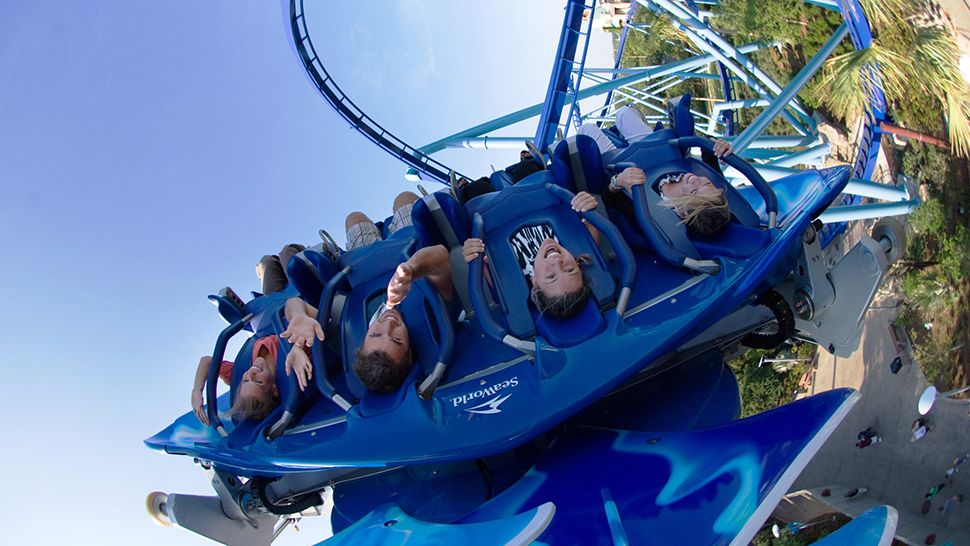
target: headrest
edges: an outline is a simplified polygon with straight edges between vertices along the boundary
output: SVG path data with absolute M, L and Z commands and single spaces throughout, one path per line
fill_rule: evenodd
M 318 304 L 324 284 L 338 272 L 336 265 L 331 260 L 331 259 L 321 252 L 322 243 L 295 254 L 286 265 L 286 274 L 289 281 L 299 293 L 302 298 L 314 305 Z
M 411 370 L 402 387 L 393 392 L 385 394 L 376 393 L 365 390 L 360 396 L 359 403 L 353 407 L 352 411 L 356 412 L 362 417 L 370 417 L 389 412 L 398 407 L 403 401 L 409 389 L 414 389 L 413 384 L 421 379 L 419 367 L 415 365 Z
M 522 228 L 527 226 L 549 224 L 562 245 L 575 255 L 588 254 L 593 261 L 584 271 L 590 281 L 593 295 L 601 309 L 614 303 L 615 282 L 608 271 L 604 260 L 579 217 L 568 205 L 561 203 L 557 197 L 543 185 L 529 184 L 520 184 L 500 192 L 482 206 L 468 212 L 482 214 L 485 226 L 485 242 L 492 276 L 501 308 L 501 312 L 511 334 L 521 338 L 532 338 L 535 334 L 535 326 L 529 306 L 529 285 L 523 274 L 512 247 L 511 237 Z
M 244 343 L 237 355 L 234 361 L 230 383 L 230 407 L 235 402 L 236 394 L 236 388 L 241 382 L 242 375 L 248 370 L 251 365 L 252 359 L 252 350 L 256 340 L 256 336 L 250 336 Z
M 594 139 L 586 135 L 579 134 L 575 138 L 575 145 L 583 171 L 588 191 L 595 194 L 602 194 L 609 182 L 603 164 L 601 153 Z M 556 184 L 573 192 L 578 192 L 573 171 L 573 161 L 570 156 L 569 143 L 565 140 L 559 143 L 553 153 L 550 167 Z
M 398 264 L 406 259 L 417 242 L 416 233 L 414 227 L 405 227 L 392 234 L 386 239 L 377 241 L 369 245 L 343 253 L 338 261 L 337 268 L 351 267 L 351 271 L 347 277 L 351 287 L 354 287 L 384 273 L 390 274 Z
M 668 102 L 668 116 L 673 130 L 677 137 L 694 135 L 694 118 L 690 111 L 691 93 L 687 93 L 675 98 Z
M 250 322 L 257 337 L 262 337 L 276 332 L 273 325 L 272 314 L 281 312 L 287 299 L 298 296 L 296 288 L 292 285 L 288 285 L 281 291 L 266 295 L 261 295 L 253 299 L 246 303 L 245 309 L 248 313 L 252 313 L 254 317 Z
M 580 343 L 596 335 L 605 328 L 606 322 L 592 297 L 581 312 L 577 315 L 568 319 L 559 320 L 534 312 L 537 333 L 550 344 L 560 348 L 570 347 Z
M 848 166 L 839 166 L 816 170 L 801 171 L 773 181 L 770 184 L 778 199 L 778 221 L 781 226 L 790 216 L 803 211 L 803 207 L 809 206 L 808 217 L 815 218 L 829 206 L 843 190 L 848 182 L 851 172 Z M 767 216 L 764 200 L 753 186 L 740 187 L 738 192 L 748 200 L 758 215 L 766 221 Z
M 555 183 L 552 173 L 547 170 L 543 170 L 534 173 L 520 180 L 516 185 L 527 185 L 534 184 L 543 185 L 547 183 Z
M 421 247 L 426 247 L 440 244 L 451 250 L 455 245 L 461 246 L 469 236 L 471 223 L 469 215 L 463 206 L 447 191 L 438 191 L 422 197 L 415 202 L 411 212 L 413 225 Z
M 489 177 L 492 186 L 496 191 L 500 191 L 502 189 L 513 186 L 515 182 L 512 176 L 505 170 L 493 172 Z

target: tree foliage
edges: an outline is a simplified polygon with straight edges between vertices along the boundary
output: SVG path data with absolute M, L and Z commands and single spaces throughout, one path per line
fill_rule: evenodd
M 768 2 L 761 0 L 724 0 L 719 3 L 715 25 L 721 29 L 748 41 L 779 42 L 786 44 L 793 44 L 799 42 L 804 24 L 800 17 L 805 3 L 801 0 L 775 0 Z
M 742 400 L 742 418 L 769 410 L 791 401 L 804 370 L 803 364 L 796 364 L 786 371 L 777 371 L 769 362 L 759 366 L 762 357 L 771 358 L 779 356 L 779 351 L 767 351 L 751 349 L 729 363 L 737 378 Z M 783 354 L 784 358 L 801 359 L 810 357 L 815 352 L 815 345 L 799 344 L 789 352 Z
M 912 1 L 896 0 L 860 0 L 874 32 L 874 42 L 868 49 L 849 52 L 832 57 L 823 69 L 820 84 L 831 91 L 824 99 L 826 106 L 845 119 L 855 119 L 862 114 L 874 87 L 881 86 L 890 104 L 901 105 L 913 100 L 929 102 L 928 109 L 943 113 L 947 121 L 949 138 L 953 152 L 964 157 L 970 156 L 970 91 L 959 71 L 957 47 L 952 33 L 930 21 L 914 24 L 926 10 L 925 0 Z M 907 108 L 900 107 L 900 120 L 919 128 L 923 118 L 907 119 Z M 868 67 L 879 67 L 878 73 Z M 928 110 L 925 105 L 918 110 Z

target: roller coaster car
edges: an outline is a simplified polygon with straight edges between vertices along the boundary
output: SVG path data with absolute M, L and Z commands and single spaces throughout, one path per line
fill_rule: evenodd
M 415 226 L 374 245 L 343 254 L 335 265 L 317 254 L 291 266 L 293 284 L 316 301 L 329 338 L 313 349 L 315 390 L 283 389 L 283 404 L 262 423 L 221 423 L 216 411 L 228 408 L 231 395 L 215 399 L 215 371 L 210 372 L 207 396 L 211 427 L 203 427 L 190 412 L 145 442 L 150 447 L 197 458 L 212 474 L 220 502 L 175 494 L 153 505 L 159 517 L 225 542 L 238 519 L 258 523 L 273 514 L 298 513 L 319 503 L 321 490 L 333 496 L 334 543 L 380 542 L 400 531 L 423 545 L 446 530 L 456 536 L 501 531 L 513 543 L 543 536 L 555 543 L 613 543 L 627 537 L 687 537 L 687 544 L 746 542 L 858 396 L 850 391 L 834 391 L 741 421 L 736 382 L 718 350 L 774 320 L 785 331 L 784 300 L 753 320 L 749 315 L 775 287 L 797 286 L 819 302 L 812 270 L 813 220 L 840 192 L 848 180 L 848 169 L 805 172 L 770 185 L 738 157 L 726 161 L 751 179 L 756 193 L 735 190 L 717 173 L 684 153 L 689 147 L 711 148 L 708 140 L 660 132 L 603 160 L 591 140 L 577 138 L 573 150 L 555 154 L 551 170 L 533 174 L 518 184 L 458 206 L 445 191 L 426 196 L 413 208 Z M 434 290 L 419 280 L 403 304 L 415 362 L 411 377 L 396 394 L 368 394 L 352 373 L 353 350 L 361 344 L 372 308 L 397 265 L 418 245 L 446 244 L 452 255 L 464 317 L 460 321 Z M 617 227 L 596 210 L 578 214 L 570 209 L 571 189 L 603 189 L 609 163 L 618 168 L 630 162 L 644 168 L 650 181 L 671 171 L 702 173 L 726 190 L 735 219 L 720 236 L 694 240 L 649 191 L 634 191 L 637 225 L 625 227 L 626 234 L 641 233 L 646 243 L 633 252 Z M 593 293 L 580 315 L 562 321 L 540 316 L 529 304 L 528 289 L 510 241 L 520 228 L 546 223 L 570 252 L 592 256 L 587 273 Z M 281 296 L 263 304 L 258 297 L 219 338 L 213 362 L 219 362 L 227 340 L 261 313 L 271 318 L 274 333 L 282 329 Z M 492 285 L 487 285 L 481 256 L 461 272 L 460 243 L 470 235 L 485 240 Z M 595 226 L 609 245 L 603 252 L 580 220 Z M 884 271 L 887 248 L 877 244 L 876 270 Z M 266 543 L 265 525 L 249 535 L 252 544 Z M 302 277 L 297 270 L 312 263 L 327 264 Z M 397 506 L 368 511 L 393 499 Z

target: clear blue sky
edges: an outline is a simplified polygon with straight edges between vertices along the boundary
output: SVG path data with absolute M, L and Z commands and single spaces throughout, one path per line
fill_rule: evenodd
M 259 287 L 253 271 L 257 259 L 290 241 L 313 243 L 321 226 L 341 240 L 344 214 L 356 208 L 379 218 L 387 214 L 394 194 L 409 187 L 402 177 L 404 166 L 371 145 L 328 108 L 308 82 L 292 54 L 277 2 L 6 2 L 0 3 L 0 242 L 5 256 L 0 282 L 7 318 L 3 321 L 5 409 L 0 420 L 5 437 L 0 462 L 6 472 L 0 510 L 6 544 L 199 544 L 208 542 L 184 531 L 155 527 L 143 512 L 144 495 L 151 490 L 205 494 L 212 490 L 191 460 L 150 452 L 141 442 L 188 409 L 192 373 L 199 356 L 209 352 L 223 324 L 204 296 L 229 284 L 241 295 Z M 307 2 L 319 52 L 341 86 L 365 110 L 411 144 L 420 145 L 543 99 L 562 16 L 562 0 L 491 2 Z M 515 149 L 486 155 L 464 151 L 439 156 L 466 172 L 487 174 L 489 162 L 500 168 L 518 158 Z M 278 544 L 316 543 L 321 523 L 307 520 L 301 533 L 286 532 Z

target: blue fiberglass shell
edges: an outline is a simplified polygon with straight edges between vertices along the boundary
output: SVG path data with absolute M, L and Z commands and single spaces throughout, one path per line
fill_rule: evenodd
M 364 517 L 374 508 L 375 499 L 385 499 L 388 491 L 394 491 L 394 502 L 409 515 L 431 522 L 451 523 L 474 511 L 480 505 L 517 482 L 542 454 L 550 442 L 563 431 L 586 425 L 636 431 L 691 431 L 725 425 L 738 419 L 741 408 L 740 394 L 735 376 L 718 351 L 709 351 L 675 366 L 637 378 L 586 408 L 561 426 L 515 449 L 491 457 L 469 461 L 409 466 L 338 484 L 334 488 L 331 522 L 334 532 L 338 532 Z
M 747 544 L 798 475 L 860 397 L 852 389 L 837 389 L 729 424 L 700 431 L 640 432 L 592 427 L 575 429 L 559 437 L 535 466 L 513 485 L 457 523 L 491 521 L 517 514 L 551 501 L 557 506 L 556 516 L 540 539 L 547 544 L 609 545 L 625 542 L 626 537 L 637 543 L 670 544 Z
M 834 532 L 813 543 L 812 546 L 888 546 L 893 542 L 898 521 L 898 513 L 896 509 L 887 505 L 882 505 L 870 509 Z
M 535 357 L 521 354 L 483 336 L 474 321 L 457 327 L 453 365 L 430 401 L 419 398 L 413 386 L 404 386 L 392 409 L 364 417 L 357 407 L 346 413 L 328 411 L 309 423 L 305 417 L 275 441 L 258 434 L 248 446 L 231 445 L 197 423 L 190 412 L 146 442 L 150 447 L 207 459 L 243 475 L 275 475 L 341 466 L 374 467 L 465 460 L 502 452 L 530 439 L 581 410 L 685 340 L 703 331 L 730 310 L 748 303 L 752 297 L 780 281 L 792 269 L 803 233 L 811 221 L 811 213 L 826 206 L 844 185 L 811 172 L 803 173 L 805 184 L 818 186 L 803 201 L 779 206 L 779 210 L 794 210 L 779 227 L 770 231 L 770 240 L 760 252 L 746 259 L 722 258 L 720 274 L 712 276 L 693 274 L 661 264 L 648 253 L 637 254 L 637 273 L 629 308 L 622 318 L 612 311 L 604 311 L 605 326 L 587 341 L 568 347 L 556 347 L 537 336 Z M 520 203 L 522 218 L 528 218 L 528 202 Z M 516 186 L 505 191 L 527 191 Z

